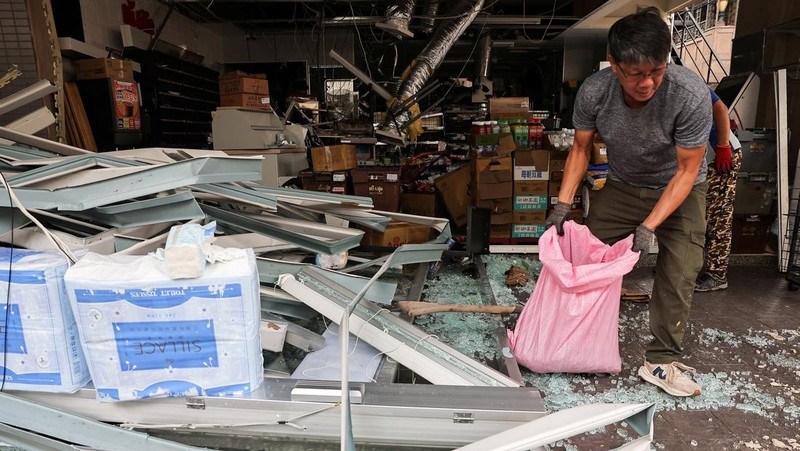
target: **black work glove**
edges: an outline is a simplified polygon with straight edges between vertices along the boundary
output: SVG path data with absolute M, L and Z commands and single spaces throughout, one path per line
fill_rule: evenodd
M 654 231 L 650 229 L 643 224 L 640 224 L 636 229 L 634 233 L 634 239 L 632 249 L 634 252 L 639 251 L 640 255 L 639 260 L 641 260 L 649 251 L 654 233 Z
M 547 229 L 551 226 L 556 226 L 556 229 L 559 236 L 564 236 L 563 224 L 569 219 L 571 209 L 571 205 L 565 202 L 559 201 L 553 208 L 550 214 L 547 218 L 545 224 Z

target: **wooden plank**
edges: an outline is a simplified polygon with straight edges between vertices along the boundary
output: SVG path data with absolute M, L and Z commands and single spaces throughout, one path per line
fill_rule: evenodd
M 73 111 L 77 129 L 80 134 L 80 138 L 84 149 L 95 152 L 98 150 L 94 138 L 90 123 L 86 114 L 82 100 L 77 85 L 71 81 L 65 84 L 65 90 Z
M 68 95 L 65 99 L 65 118 L 67 143 L 73 146 L 79 147 L 83 147 L 80 138 L 80 134 L 78 130 L 71 101 Z

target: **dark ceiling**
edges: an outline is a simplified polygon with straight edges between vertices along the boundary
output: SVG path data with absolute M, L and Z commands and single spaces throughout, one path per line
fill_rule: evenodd
M 371 29 L 376 37 L 381 33 L 374 25 L 383 19 L 387 9 L 394 2 L 383 0 L 308 0 L 304 1 L 282 0 L 254 0 L 244 1 L 222 0 L 162 0 L 165 5 L 174 5 L 176 11 L 200 23 L 211 24 L 232 24 L 247 34 L 256 35 L 300 28 L 356 26 L 367 31 Z M 474 21 L 471 28 L 491 31 L 492 38 L 500 40 L 517 39 L 536 41 L 550 41 L 579 20 L 586 11 L 581 11 L 589 3 L 599 4 L 603 1 L 545 0 L 485 0 L 481 11 Z M 433 0 L 418 0 L 409 28 L 415 34 L 414 39 L 424 39 L 423 25 L 426 3 Z M 458 0 L 439 0 L 439 11 L 436 16 L 439 20 L 450 17 L 448 7 L 462 3 Z

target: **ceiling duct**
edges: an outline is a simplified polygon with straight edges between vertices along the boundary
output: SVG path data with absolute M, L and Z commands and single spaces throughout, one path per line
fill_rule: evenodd
M 390 110 L 386 120 L 377 134 L 382 140 L 394 143 L 404 143 L 408 125 L 418 120 L 419 110 L 416 104 L 416 97 L 428 80 L 444 59 L 449 50 L 475 18 L 483 5 L 484 0 L 459 0 L 447 15 L 448 19 L 443 20 L 437 27 L 429 42 L 406 70 L 395 96 L 395 105 L 389 105 Z M 409 134 L 413 141 L 416 137 L 413 132 Z M 406 108 L 401 107 L 398 103 L 405 104 Z
M 493 84 L 489 76 L 491 60 L 492 42 L 490 33 L 486 32 L 479 37 L 478 50 L 476 57 L 476 66 L 475 80 L 472 98 L 472 103 L 479 103 L 486 102 L 488 97 L 493 94 Z
M 423 34 L 428 35 L 432 34 L 434 30 L 435 18 L 438 14 L 440 2 L 439 0 L 426 0 L 423 6 L 422 16 L 420 20 L 420 30 Z
M 402 39 L 404 37 L 411 38 L 415 35 L 409 30 L 409 25 L 415 5 L 415 0 L 396 0 L 396 2 L 388 7 L 386 11 L 384 20 L 376 23 L 376 27 L 393 34 Z

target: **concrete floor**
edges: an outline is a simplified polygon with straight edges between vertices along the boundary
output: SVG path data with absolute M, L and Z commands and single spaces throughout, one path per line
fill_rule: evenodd
M 697 368 L 697 380 L 704 390 L 700 398 L 676 399 L 640 380 L 636 375 L 648 337 L 647 326 L 647 304 L 623 302 L 621 306 L 621 327 L 620 349 L 623 360 L 623 369 L 620 375 L 528 375 L 542 392 L 549 407 L 559 408 L 583 402 L 656 402 L 655 449 L 677 450 L 800 449 L 800 292 L 789 291 L 784 275 L 777 272 L 774 266 L 747 267 L 739 266 L 730 268 L 728 290 L 695 294 L 686 338 L 684 363 Z M 581 450 L 612 449 L 630 441 L 629 432 L 623 425 L 558 443 L 551 450 Z M 625 280 L 646 283 L 651 277 L 651 268 L 636 268 Z M 563 388 L 565 379 L 571 388 Z

